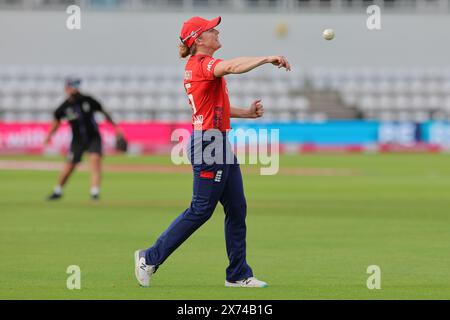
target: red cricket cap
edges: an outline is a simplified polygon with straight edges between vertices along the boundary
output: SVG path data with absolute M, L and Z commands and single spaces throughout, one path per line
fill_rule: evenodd
M 191 18 L 184 22 L 181 32 L 180 37 L 181 42 L 187 46 L 191 47 L 195 40 L 197 38 L 205 31 L 215 28 L 221 21 L 221 16 L 217 17 L 211 20 L 207 20 L 198 16 Z

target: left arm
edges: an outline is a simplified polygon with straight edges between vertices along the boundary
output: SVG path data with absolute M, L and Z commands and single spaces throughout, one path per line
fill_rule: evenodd
M 109 113 L 105 110 L 104 110 L 102 105 L 95 99 L 91 97 L 89 97 L 90 103 L 94 110 L 98 112 L 101 112 L 105 117 L 106 121 L 110 123 L 114 128 L 116 135 L 121 136 L 123 136 L 123 133 L 119 126 L 118 126 Z
M 108 122 L 113 126 L 115 131 L 116 135 L 121 136 L 123 136 L 123 132 L 122 131 L 115 121 L 114 121 L 109 113 L 103 109 L 101 111 L 105 117 L 107 121 Z
M 232 106 L 230 108 L 230 116 L 233 118 L 258 118 L 263 116 L 264 110 L 263 106 L 260 99 L 259 100 L 255 100 L 248 109 L 244 109 Z
M 107 111 L 103 110 L 100 112 L 102 112 L 108 122 L 115 127 L 117 127 L 117 125 L 114 121 L 111 116 Z

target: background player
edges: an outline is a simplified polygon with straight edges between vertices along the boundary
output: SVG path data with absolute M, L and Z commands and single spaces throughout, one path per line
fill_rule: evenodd
M 84 151 L 89 152 L 91 169 L 91 184 L 90 195 L 93 200 L 99 200 L 101 177 L 102 141 L 94 115 L 97 111 L 103 113 L 107 121 L 112 124 L 118 137 L 122 137 L 122 131 L 116 124 L 111 117 L 103 108 L 99 102 L 93 98 L 80 93 L 79 88 L 81 84 L 81 80 L 77 78 L 68 78 L 65 83 L 65 92 L 68 98 L 54 111 L 54 120 L 44 143 L 46 145 L 50 142 L 51 138 L 60 126 L 61 120 L 66 119 L 70 124 L 72 131 L 72 139 L 66 163 L 59 177 L 57 184 L 48 200 L 54 200 L 62 198 L 62 190 L 79 162 L 80 164 Z
M 254 57 L 243 57 L 225 61 L 213 58 L 213 54 L 221 47 L 218 37 L 219 33 L 215 28 L 221 21 L 220 16 L 210 21 L 198 17 L 194 17 L 184 23 L 181 33 L 180 57 L 190 57 L 186 64 L 184 85 L 192 107 L 194 132 L 191 139 L 191 161 L 194 173 L 194 191 L 191 204 L 167 229 L 148 250 L 136 250 L 135 255 L 135 274 L 140 285 L 148 287 L 150 277 L 175 249 L 181 245 L 191 234 L 210 218 L 218 202 L 223 204 L 225 212 L 225 234 L 227 251 L 230 264 L 226 271 L 225 286 L 238 287 L 266 287 L 268 284 L 253 277 L 253 272 L 246 260 L 246 205 L 240 168 L 235 158 L 232 164 L 208 164 L 203 161 L 200 165 L 193 162 L 193 150 L 204 150 L 209 144 L 202 139 L 205 130 L 217 130 L 223 135 L 223 159 L 227 158 L 225 153 L 228 152 L 226 135 L 230 127 L 230 117 L 247 118 L 261 117 L 264 111 L 260 100 L 254 101 L 249 109 L 231 107 L 224 77 L 228 74 L 242 74 L 268 62 L 290 71 L 290 64 L 284 56 Z

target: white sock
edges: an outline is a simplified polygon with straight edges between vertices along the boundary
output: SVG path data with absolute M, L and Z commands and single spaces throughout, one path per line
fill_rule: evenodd
M 98 195 L 100 191 L 99 187 L 91 187 L 91 188 L 90 192 L 92 196 L 94 196 Z
M 54 193 L 59 195 L 62 194 L 62 186 L 58 185 L 56 187 L 55 185 L 54 192 Z

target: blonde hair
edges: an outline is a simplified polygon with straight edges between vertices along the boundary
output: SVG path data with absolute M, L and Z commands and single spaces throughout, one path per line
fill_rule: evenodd
M 196 46 L 194 43 L 190 48 L 184 44 L 179 44 L 179 54 L 180 58 L 185 58 L 196 53 Z

